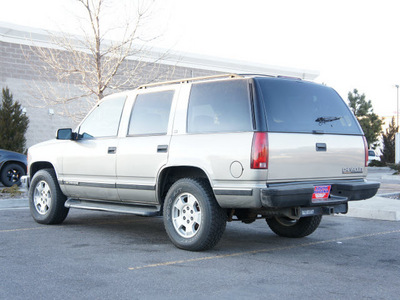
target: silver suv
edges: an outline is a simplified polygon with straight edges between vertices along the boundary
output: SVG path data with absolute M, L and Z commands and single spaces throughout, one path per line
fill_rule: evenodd
M 307 236 L 316 230 L 323 215 L 347 213 L 349 201 L 365 199 L 375 196 L 380 183 L 366 182 L 368 151 L 363 133 L 357 121 L 339 95 L 331 88 L 297 79 L 263 76 L 220 75 L 211 77 L 187 79 L 142 86 L 134 90 L 109 96 L 95 106 L 75 131 L 68 129 L 59 129 L 57 139 L 36 145 L 29 149 L 28 164 L 29 199 L 32 216 L 38 223 L 55 224 L 63 222 L 70 208 L 78 208 L 128 213 L 144 216 L 163 216 L 166 231 L 173 243 L 179 248 L 197 251 L 213 248 L 222 237 L 227 221 L 239 220 L 248 224 L 258 219 L 265 219 L 272 231 L 281 236 L 297 238 Z

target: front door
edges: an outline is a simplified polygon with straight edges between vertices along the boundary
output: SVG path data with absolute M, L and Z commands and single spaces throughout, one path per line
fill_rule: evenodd
M 122 112 L 126 97 L 118 95 L 108 97 L 102 102 L 96 106 L 81 124 L 79 128 L 79 135 L 78 140 L 67 143 L 64 149 L 62 174 L 60 174 L 60 184 L 64 185 L 67 192 L 70 197 L 84 199 L 109 200 L 118 200 L 118 195 L 116 187 L 116 157 L 118 149 L 118 131 Z

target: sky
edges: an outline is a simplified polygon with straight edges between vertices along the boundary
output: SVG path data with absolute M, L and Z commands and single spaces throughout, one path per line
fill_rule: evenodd
M 151 8 L 153 14 L 147 21 L 150 32 L 162 36 L 154 41 L 155 45 L 177 51 L 283 67 L 317 70 L 321 75 L 313 81 L 333 87 L 346 101 L 348 92 L 356 88 L 371 101 L 375 112 L 382 116 L 396 115 L 397 106 L 397 90 L 395 85 L 400 83 L 400 0 L 382 0 L 378 1 L 364 0 L 222 0 L 146 0 L 146 3 L 154 3 Z M 75 0 L 0 0 L 0 21 L 50 30 L 62 30 L 78 33 L 75 16 L 79 14 L 79 7 Z M 118 22 L 131 13 L 133 0 L 110 0 L 107 16 L 109 22 Z

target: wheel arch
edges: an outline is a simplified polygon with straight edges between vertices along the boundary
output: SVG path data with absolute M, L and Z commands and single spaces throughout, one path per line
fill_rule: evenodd
M 36 162 L 35 162 L 30 165 L 29 172 L 30 178 L 34 178 L 33 177 L 39 170 L 46 169 L 53 169 L 56 174 L 58 174 L 57 173 L 52 163 L 45 161 L 38 161 Z
M 12 164 L 17 164 L 21 166 L 25 171 L 26 173 L 27 171 L 27 167 L 23 162 L 16 160 L 9 160 L 5 162 L 0 166 L 0 173 L 7 165 Z
M 167 193 L 172 184 L 178 180 L 184 178 L 196 178 L 205 179 L 212 188 L 210 180 L 205 171 L 198 167 L 190 166 L 172 166 L 163 169 L 159 174 L 156 188 L 157 196 L 159 203 L 163 204 Z

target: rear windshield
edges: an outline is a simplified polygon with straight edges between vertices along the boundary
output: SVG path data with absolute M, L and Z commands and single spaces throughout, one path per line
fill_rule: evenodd
M 257 93 L 264 103 L 267 119 L 268 131 L 275 132 L 324 133 L 361 135 L 362 133 L 357 121 L 348 107 L 337 93 L 331 88 L 325 86 L 303 81 L 274 78 L 256 78 L 255 82 L 257 89 Z

